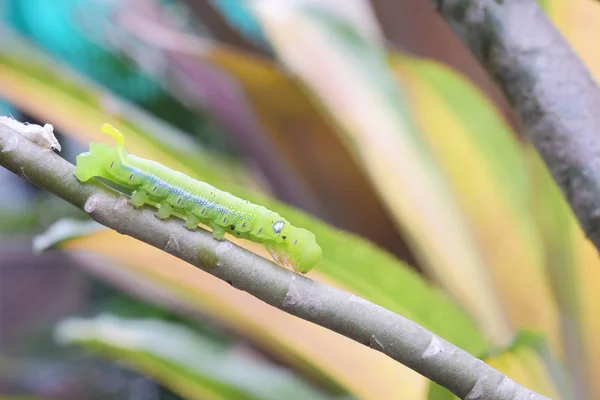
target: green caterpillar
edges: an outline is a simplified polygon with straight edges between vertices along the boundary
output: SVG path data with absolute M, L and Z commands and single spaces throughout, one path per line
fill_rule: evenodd
M 191 230 L 197 229 L 200 223 L 207 225 L 211 228 L 213 237 L 218 240 L 223 240 L 225 233 L 265 245 L 266 249 L 277 263 L 293 268 L 297 272 L 306 273 L 312 269 L 322 256 L 322 250 L 315 240 L 315 235 L 307 230 L 295 227 L 275 212 L 217 189 L 206 183 L 194 179 L 180 172 L 172 170 L 156 162 L 138 157 L 127 153 L 123 133 L 108 124 L 104 124 L 101 130 L 113 136 L 117 144 L 113 147 L 100 143 L 90 143 L 90 151 L 77 155 L 75 176 L 83 183 L 94 177 L 101 177 L 133 191 L 130 202 L 137 208 L 149 203 L 158 207 L 157 217 L 164 219 L 172 215 L 180 216 L 185 219 L 185 226 Z

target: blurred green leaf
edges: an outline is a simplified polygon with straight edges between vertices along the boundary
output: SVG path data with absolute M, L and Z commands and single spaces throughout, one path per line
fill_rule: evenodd
M 185 327 L 159 320 L 145 319 L 128 319 L 106 314 L 92 319 L 70 318 L 59 323 L 55 331 L 56 340 L 63 344 L 82 346 L 99 354 L 125 363 L 129 367 L 151 376 L 173 391 L 188 399 L 299 399 L 317 399 L 321 400 L 333 398 L 313 389 L 283 369 L 267 365 L 196 334 Z
M 427 400 L 452 400 L 459 399 L 447 389 L 437 384 L 430 380 L 429 384 L 429 388 L 427 396 Z
M 537 0 L 538 3 L 543 10 L 547 12 L 549 8 L 549 1 L 551 0 Z
M 49 227 L 44 233 L 33 238 L 33 248 L 35 252 L 42 252 L 51 248 L 55 245 L 69 239 L 92 233 L 105 228 L 103 226 L 92 220 L 61 219 Z

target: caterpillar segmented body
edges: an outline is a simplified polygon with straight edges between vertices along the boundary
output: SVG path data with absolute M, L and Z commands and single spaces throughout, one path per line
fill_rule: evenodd
M 226 233 L 264 245 L 276 262 L 292 268 L 297 272 L 306 273 L 320 260 L 322 253 L 320 246 L 316 243 L 314 234 L 304 229 L 294 227 L 277 213 L 218 189 L 204 182 L 198 181 L 180 172 L 172 170 L 156 162 L 127 153 L 123 136 L 120 131 L 108 124 L 103 124 L 102 131 L 115 137 L 116 145 L 112 147 L 101 143 L 91 143 L 89 152 L 77 156 L 75 176 L 83 183 L 94 177 L 101 177 L 133 191 L 131 202 L 136 208 L 146 204 L 158 206 L 157 216 L 162 219 L 175 215 L 184 218 L 186 227 L 192 230 L 197 229 L 200 223 L 210 226 L 214 239 L 222 240 Z

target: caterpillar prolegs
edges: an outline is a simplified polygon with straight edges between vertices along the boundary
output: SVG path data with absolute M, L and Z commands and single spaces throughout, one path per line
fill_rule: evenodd
M 262 206 L 256 205 L 215 188 L 208 184 L 194 179 L 180 172 L 172 170 L 156 162 L 135 156 L 126 152 L 124 136 L 120 131 L 108 124 L 104 124 L 101 130 L 113 136 L 117 144 L 113 147 L 100 143 L 91 143 L 89 152 L 82 153 L 77 157 L 75 175 L 82 183 L 94 177 L 100 177 L 133 191 L 131 202 L 136 208 L 149 203 L 158 207 L 157 217 L 164 219 L 172 215 L 183 216 L 187 229 L 196 230 L 200 223 L 209 226 L 215 239 L 222 240 L 226 233 L 264 245 L 277 263 L 293 268 L 297 272 L 306 273 L 312 269 L 322 256 L 322 250 L 315 240 L 315 235 L 307 230 L 293 226 L 278 214 Z

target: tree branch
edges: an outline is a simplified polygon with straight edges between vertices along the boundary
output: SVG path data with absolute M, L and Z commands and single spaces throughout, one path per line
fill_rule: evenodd
M 207 231 L 190 232 L 184 227 L 182 221 L 175 219 L 164 221 L 157 219 L 150 208 L 136 210 L 130 205 L 128 198 L 98 184 L 80 184 L 74 176 L 74 167 L 50 150 L 37 145 L 6 126 L 0 123 L 0 164 L 18 175 L 66 200 L 89 214 L 94 220 L 123 234 L 131 236 L 169 253 L 286 312 L 334 331 L 383 353 L 447 388 L 460 398 L 475 399 L 545 399 L 545 397 L 529 391 L 478 359 L 428 331 L 414 322 L 356 296 L 296 274 L 227 241 L 215 241 Z
M 543 158 L 571 206 L 587 236 L 600 251 L 600 90 L 588 71 L 568 44 L 548 19 L 535 0 L 432 0 L 439 12 L 492 76 L 498 82 L 517 113 L 526 131 Z

